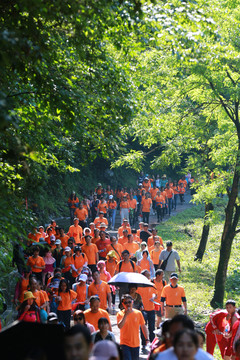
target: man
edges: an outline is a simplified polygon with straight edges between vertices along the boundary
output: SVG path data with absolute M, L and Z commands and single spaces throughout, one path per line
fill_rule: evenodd
M 118 229 L 118 237 L 119 237 L 123 236 L 123 232 L 124 230 L 128 230 L 129 235 L 131 232 L 131 227 L 130 227 L 127 219 L 123 219 L 123 222 L 122 227 L 121 225 Z
M 225 333 L 225 336 L 227 340 L 227 346 L 225 349 L 224 356 L 224 360 L 228 360 L 232 357 L 233 353 L 232 342 L 232 335 L 234 339 L 236 334 L 236 330 L 234 324 L 238 324 L 237 323 L 240 318 L 239 314 L 236 311 L 236 302 L 233 300 L 228 300 L 226 303 L 226 309 L 230 317 L 229 322 L 230 327 L 228 332 Z
M 33 273 L 37 279 L 38 280 L 42 282 L 42 272 L 45 267 L 45 263 L 42 257 L 40 256 L 39 255 L 40 249 L 38 246 L 34 246 L 33 249 L 33 255 L 28 258 L 27 265 L 31 267 Z
M 182 314 L 184 308 L 184 314 L 187 315 L 187 302 L 184 289 L 183 287 L 178 285 L 178 276 L 176 273 L 172 273 L 170 279 L 170 286 L 169 284 L 164 287 L 162 291 L 161 298 L 161 305 L 163 310 L 164 308 L 164 303 L 166 304 L 165 307 L 165 318 L 172 318 L 176 315 L 178 314 Z M 164 314 L 164 309 L 163 312 Z
M 148 333 L 143 316 L 141 312 L 133 308 L 133 300 L 131 296 L 126 294 L 121 297 L 121 303 L 124 309 L 117 314 L 117 323 L 120 330 L 120 344 L 124 359 L 133 360 L 139 360 L 139 349 L 140 345 L 139 338 L 139 327 L 141 327 L 143 333 L 147 344 L 149 341 L 148 337 Z
M 86 235 L 85 238 L 86 244 L 82 246 L 82 250 L 84 254 L 85 253 L 88 259 L 88 267 L 91 269 L 92 273 L 95 269 L 96 271 L 96 265 L 99 260 L 99 258 L 98 249 L 96 245 L 91 243 L 91 237 L 90 235 Z
M 131 192 L 129 202 L 130 208 L 129 217 L 130 225 L 133 226 L 135 225 L 137 218 L 136 216 L 137 212 L 137 202 L 136 198 L 133 198 L 133 194 Z
M 162 221 L 164 215 L 165 201 L 165 197 L 160 194 L 162 193 L 158 190 L 156 195 L 154 199 L 156 204 L 157 220 L 158 222 Z
M 169 326 L 169 331 L 168 329 L 170 343 L 173 344 L 174 337 L 176 333 L 184 329 L 187 329 L 194 330 L 194 324 L 192 320 L 187 316 L 183 315 L 177 315 L 170 321 Z M 157 355 L 156 360 L 178 360 L 177 356 L 174 351 L 173 347 L 172 346 L 166 350 L 161 352 Z M 195 360 L 213 360 L 213 356 L 204 351 L 200 348 L 198 348 L 198 350 L 194 357 Z
M 81 226 L 79 226 L 79 220 L 78 218 L 74 218 L 74 224 L 69 227 L 69 230 L 67 234 L 69 237 L 73 237 L 75 241 L 76 245 L 77 244 L 81 243 L 82 235 L 83 231 Z
M 104 213 L 104 217 L 107 218 L 107 215 L 108 205 L 105 199 L 104 200 L 104 196 L 101 196 L 100 199 L 100 201 L 98 205 L 98 209 L 99 215 L 101 211 L 102 212 Z
M 97 215 L 98 207 L 99 202 L 100 202 L 98 198 L 97 200 L 97 194 L 94 194 L 93 197 L 93 199 L 90 205 L 90 209 L 91 213 L 92 221 L 94 221 Z
M 122 201 L 120 203 L 120 209 L 121 223 L 123 223 L 123 219 L 125 219 L 129 220 L 129 211 L 130 205 L 128 201 L 127 196 L 123 196 Z
M 108 312 L 100 308 L 100 300 L 98 296 L 91 296 L 90 299 L 89 304 L 90 302 L 90 309 L 85 310 L 84 313 L 86 322 L 87 322 L 93 325 L 96 331 L 97 331 L 98 327 L 98 320 L 102 317 L 104 317 L 108 319 L 110 326 L 109 330 L 112 331 L 110 318 Z
M 121 254 L 123 250 L 123 246 L 119 243 L 118 243 L 116 238 L 115 236 L 111 236 L 110 239 L 110 243 L 111 244 L 107 245 L 107 250 L 108 252 L 112 250 L 114 250 L 115 254 L 116 254 L 116 258 L 118 262 L 121 260 Z
M 171 241 L 167 241 L 166 245 L 166 249 L 163 250 L 160 255 L 159 260 L 159 268 L 161 268 L 161 266 L 164 260 L 167 260 L 167 264 L 164 270 L 164 276 L 166 281 L 169 282 L 169 280 L 171 273 L 176 271 L 175 262 L 176 260 L 178 268 L 180 274 L 181 272 L 180 259 L 179 255 L 177 251 L 173 249 L 173 245 Z
M 110 239 L 106 237 L 106 232 L 101 230 L 99 234 L 100 235 L 100 239 L 96 242 L 96 245 L 98 250 L 99 256 L 99 260 L 106 260 L 106 257 L 108 250 L 107 251 L 107 246 L 110 245 Z
M 140 232 L 140 240 L 146 242 L 148 245 L 148 238 L 152 236 L 152 233 L 149 231 L 148 227 L 148 223 L 144 223 L 143 225 L 143 229 Z
M 138 249 L 139 251 L 139 247 L 138 243 L 134 242 L 133 240 L 133 236 L 132 234 L 128 234 L 128 240 L 127 242 L 123 244 L 123 248 L 125 251 L 125 249 L 129 251 L 130 255 L 130 257 L 133 257 L 135 254 Z
M 155 337 L 154 333 L 155 327 L 155 311 L 154 302 L 157 297 L 157 290 L 153 287 L 149 287 L 143 288 L 139 287 L 136 292 L 141 295 L 144 308 L 142 312 L 145 320 L 145 323 L 148 324 L 149 337 L 151 343 Z M 141 330 L 142 348 L 142 352 L 146 354 L 146 347 L 145 349 L 146 343 L 145 338 L 143 333 Z M 144 270 L 140 273 L 150 280 L 150 273 L 148 270 Z
M 145 198 L 142 198 L 142 210 L 143 222 L 150 224 L 149 223 L 149 217 L 152 204 L 152 201 L 150 197 L 150 194 L 146 193 Z
M 151 187 L 150 191 L 152 202 L 152 207 L 154 211 L 155 214 L 156 212 L 156 202 L 155 198 L 157 195 L 157 193 L 159 190 L 154 182 L 152 189 Z
M 168 203 L 168 208 L 169 216 L 170 216 L 173 205 L 174 194 L 174 190 L 168 185 L 170 184 L 166 184 L 166 187 L 165 191 L 167 195 Z
M 125 229 L 123 230 L 123 234 L 122 236 L 118 238 L 118 243 L 122 245 L 123 247 L 124 243 L 126 243 L 128 240 L 128 234 L 129 234 L 127 229 Z
M 74 214 L 79 220 L 79 224 L 82 228 L 83 230 L 87 225 L 88 211 L 84 208 L 82 203 L 80 203 L 78 208 L 76 209 Z
M 92 347 L 91 336 L 90 332 L 87 327 L 84 326 L 80 324 L 77 324 L 72 327 L 67 331 L 65 332 L 64 339 L 64 343 L 65 359 L 68 360 L 87 360 L 89 359 Z
M 155 300 L 156 303 L 160 304 L 162 291 L 164 286 L 166 286 L 166 281 L 162 279 L 164 274 L 163 270 L 159 269 L 155 272 L 155 278 L 153 281 L 157 290 L 157 297 Z M 159 327 L 162 319 L 163 313 L 163 311 L 161 307 L 157 310 L 156 309 L 157 320 L 156 325 L 158 329 Z
M 74 247 L 74 253 L 72 257 L 72 266 L 71 264 L 72 270 L 72 276 L 75 278 L 81 273 L 83 266 L 87 266 L 88 264 L 88 259 L 85 253 L 83 253 L 80 246 L 78 245 Z
M 60 241 L 61 239 L 61 246 L 64 250 L 67 245 L 68 247 L 68 242 L 69 236 L 65 234 L 64 229 L 62 228 L 60 228 L 60 234 L 58 238 Z
M 104 217 L 104 213 L 103 211 L 99 211 L 99 216 L 94 219 L 94 223 L 97 229 L 98 228 L 100 231 L 100 225 L 103 223 L 107 224 L 105 225 L 108 226 L 108 220 Z
M 163 247 L 164 247 L 162 238 L 160 238 L 162 237 L 157 235 L 158 230 L 155 228 L 153 228 L 152 231 L 151 235 L 148 239 L 148 246 L 149 248 L 153 246 L 154 246 L 155 242 L 158 241 L 159 241 L 162 246 Z
M 97 270 L 95 270 L 92 275 L 93 279 L 93 281 L 91 285 L 89 285 L 88 292 L 88 296 L 90 297 L 94 295 L 95 297 L 96 295 L 99 297 L 100 303 L 99 305 L 101 309 L 106 310 L 107 308 L 111 309 L 112 298 L 111 297 L 111 290 L 109 285 L 105 282 L 101 280 L 100 276 L 100 272 Z
M 134 261 L 130 259 L 130 254 L 128 250 L 124 250 L 122 253 L 122 260 L 119 261 L 116 268 L 116 273 L 125 272 L 137 272 L 137 268 L 135 263 Z M 126 284 L 125 286 L 121 286 L 119 290 L 119 299 L 125 293 L 127 293 L 128 289 L 128 285 Z

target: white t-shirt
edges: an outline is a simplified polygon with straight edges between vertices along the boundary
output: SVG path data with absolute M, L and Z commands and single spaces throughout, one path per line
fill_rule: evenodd
M 167 251 L 167 249 L 163 250 L 162 251 L 160 254 L 159 259 L 163 261 L 164 260 L 166 260 L 168 256 L 169 256 L 165 270 L 168 271 L 175 272 L 176 269 L 175 264 L 175 260 L 180 260 L 180 258 L 178 252 L 176 250 L 172 250 L 172 252 L 170 256 L 168 255 L 171 253 Z
M 178 360 L 173 348 L 173 347 L 170 348 L 160 353 L 159 354 L 156 358 L 156 360 Z M 214 358 L 214 357 L 200 348 L 199 348 L 195 356 L 195 360 L 213 360 Z

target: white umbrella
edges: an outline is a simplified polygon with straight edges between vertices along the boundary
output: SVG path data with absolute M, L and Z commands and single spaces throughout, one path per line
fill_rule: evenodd
M 110 279 L 108 282 L 109 285 L 122 286 L 128 284 L 136 284 L 137 287 L 155 287 L 154 284 L 143 275 L 138 273 L 128 272 L 120 272 Z

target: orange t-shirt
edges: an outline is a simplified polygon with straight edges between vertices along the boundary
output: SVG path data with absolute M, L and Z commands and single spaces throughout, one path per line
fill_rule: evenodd
M 146 182 L 144 180 L 142 184 L 143 187 L 146 191 L 147 193 L 151 187 L 151 183 L 150 180 Z
M 167 194 L 165 190 L 161 192 L 161 197 L 162 195 L 165 200 L 166 203 L 167 195 Z
M 155 278 L 154 283 L 157 290 L 157 298 L 154 300 L 159 303 L 160 303 L 161 299 L 162 289 L 163 291 L 164 286 L 166 286 L 166 284 L 167 284 L 165 280 L 161 280 L 160 282 L 157 282 Z
M 120 204 L 120 208 L 129 208 L 130 206 L 129 201 L 121 201 Z
M 92 265 L 96 264 L 96 254 L 98 253 L 98 249 L 96 245 L 94 244 L 86 245 L 86 244 L 82 246 L 82 250 L 84 254 L 85 253 L 88 259 L 88 265 Z
M 120 261 L 121 259 L 121 254 L 123 250 L 123 245 L 121 243 L 117 243 L 112 246 L 111 244 L 107 245 L 107 252 L 112 251 L 110 250 L 114 250 L 117 257 L 117 260 Z
M 72 257 L 73 261 L 72 259 L 72 264 L 74 265 L 76 269 L 82 268 L 83 266 L 87 261 L 88 264 L 88 259 L 85 253 L 82 253 L 78 256 L 77 257 L 75 253 Z M 80 274 L 79 273 L 73 270 L 72 272 L 72 276 L 75 277 L 76 277 Z
M 96 219 L 95 217 L 94 223 L 96 227 L 96 228 L 100 229 L 100 225 L 101 223 L 105 223 L 107 227 L 108 225 L 108 221 L 104 216 L 103 218 L 97 217 Z
M 147 245 L 148 243 L 148 247 L 150 247 L 154 245 L 154 239 L 153 238 L 154 236 L 153 235 L 149 237 L 148 240 Z M 158 240 L 163 247 L 163 241 L 161 237 L 156 235 L 158 239 Z
M 140 261 L 139 259 L 138 265 L 140 266 L 141 270 L 146 270 L 150 271 L 150 263 L 148 259 L 143 259 L 143 257 Z
M 93 283 L 89 285 L 88 292 L 88 296 L 90 297 L 93 295 L 98 295 L 98 296 L 100 300 L 100 308 L 106 310 L 107 308 L 107 294 L 112 292 L 111 291 L 110 287 L 106 282 L 102 281 L 101 282 L 100 284 L 95 284 L 93 281 Z
M 171 188 L 167 189 L 165 189 L 165 191 L 167 195 L 167 197 L 168 199 L 173 197 L 174 193 L 174 190 Z
M 93 237 L 91 240 L 92 245 L 93 244 L 96 244 L 97 241 L 100 240 L 100 236 L 97 238 Z
M 107 202 L 103 202 L 103 203 L 100 202 L 97 207 L 98 207 L 99 211 L 105 212 L 104 213 L 105 215 L 107 212 L 108 206 Z
M 118 238 L 118 243 L 122 245 L 123 247 L 124 243 L 126 243 L 128 241 L 128 237 L 127 237 L 122 236 Z
M 114 200 L 113 202 L 111 201 L 108 202 L 108 208 L 111 209 L 116 209 L 117 205 L 116 201 Z
M 86 300 L 86 295 L 87 289 L 86 284 L 83 286 L 81 286 L 77 285 L 76 288 L 77 298 L 76 298 L 78 303 L 79 301 L 82 304 L 84 304 Z
M 24 299 L 24 292 L 26 292 L 28 288 L 29 284 L 29 279 L 27 279 L 23 278 L 21 281 L 20 288 L 20 292 L 19 297 L 18 299 L 20 303 L 22 303 Z
M 131 199 L 133 200 L 129 200 L 129 202 L 130 208 L 135 209 L 136 209 L 137 204 L 137 200 L 135 199 Z
M 71 289 L 70 288 L 69 292 L 61 292 L 57 295 L 61 296 L 61 300 L 58 305 L 58 310 L 63 311 L 67 310 L 71 310 L 72 308 L 72 301 L 77 298 L 77 293 Z
M 136 251 L 139 250 L 139 245 L 135 242 L 129 243 L 127 242 L 123 244 L 123 248 L 125 251 L 125 249 L 129 251 L 131 257 L 135 255 Z
M 146 199 L 145 197 L 143 200 L 142 198 L 142 211 L 145 212 L 150 212 L 151 204 L 152 204 L 152 200 L 149 198 Z
M 179 190 L 179 194 L 184 194 L 185 192 L 185 187 L 180 187 Z
M 81 243 L 82 233 L 83 235 L 82 227 L 79 225 L 76 226 L 72 225 L 69 228 L 69 229 L 68 233 L 69 237 L 74 237 L 76 244 Z
M 183 287 L 178 285 L 174 289 L 171 285 L 167 285 L 163 288 L 162 292 L 161 297 L 165 299 L 166 303 L 166 305 L 181 305 L 184 297 L 185 300 L 185 292 Z
M 141 243 L 139 242 L 143 242 L 142 241 L 137 234 L 133 234 L 133 235 L 134 242 Z
M 123 236 L 123 231 L 124 229 L 128 230 L 128 234 L 131 234 L 131 227 L 130 226 L 124 227 L 122 226 L 118 228 L 118 236 L 121 237 Z
M 185 180 L 180 179 L 178 182 L 179 185 L 183 184 L 185 189 L 187 186 L 187 181 Z
M 133 310 L 127 317 L 125 323 L 121 329 L 120 330 L 120 345 L 125 345 L 131 347 L 139 347 L 140 345 L 139 332 L 139 327 L 145 324 L 145 321 L 141 312 L 135 309 L 133 309 Z M 124 315 L 125 311 L 125 310 L 117 313 L 117 323 L 119 323 L 122 319 Z
M 68 247 L 68 242 L 69 236 L 65 234 L 62 238 L 60 235 L 59 239 L 61 240 L 61 245 L 64 250 L 67 245 Z
M 117 265 L 117 261 L 115 259 L 113 262 L 109 262 L 108 260 L 105 261 L 106 267 L 106 272 L 107 270 L 110 274 L 112 278 L 114 276 Z
M 157 290 L 152 287 L 140 288 L 140 286 L 137 290 L 137 294 L 138 293 L 141 295 L 144 308 L 144 310 L 149 311 L 153 310 L 155 309 L 154 304 L 150 299 L 152 298 L 153 294 L 157 295 Z
M 155 188 L 151 188 L 150 190 L 151 198 L 153 201 L 156 196 L 158 194 L 156 193 L 160 190 L 157 188 L 153 189 Z
M 86 208 L 82 208 L 82 209 L 77 208 L 75 211 L 74 215 L 81 221 L 85 221 L 88 216 L 88 210 L 87 212 Z
M 179 193 L 179 186 L 173 186 L 173 190 L 175 195 Z
M 122 261 L 121 265 L 121 269 L 120 266 L 120 262 L 118 262 L 117 267 L 117 271 L 118 273 L 121 272 L 136 272 L 136 265 L 135 263 L 130 261 L 126 263 L 123 261 Z M 120 270 L 119 272 L 119 267 L 120 269 Z M 133 263 L 133 268 L 132 266 Z
M 37 258 L 35 258 L 32 256 L 31 255 L 28 259 L 27 264 L 28 265 L 31 267 L 32 271 L 33 272 L 38 273 L 42 272 L 42 269 L 35 268 L 33 267 L 34 265 L 41 266 L 41 267 L 46 265 L 45 264 L 45 263 L 42 257 L 41 256 L 37 256 Z
M 158 265 L 159 263 L 159 257 L 163 249 L 163 248 L 161 245 L 159 251 L 155 251 L 155 249 L 150 250 L 150 254 L 151 260 L 152 260 L 154 265 Z
M 160 196 L 156 196 L 155 198 L 156 204 L 156 206 L 161 206 L 161 209 L 164 203 L 165 205 L 165 197 L 161 195 Z
M 104 317 L 108 319 L 110 326 L 110 332 L 111 330 L 111 323 L 110 318 L 108 312 L 104 310 L 99 308 L 98 312 L 96 313 L 92 313 L 91 309 L 88 309 L 84 311 L 85 318 L 86 322 L 87 322 L 94 326 L 95 330 L 98 330 L 98 320 L 102 317 Z

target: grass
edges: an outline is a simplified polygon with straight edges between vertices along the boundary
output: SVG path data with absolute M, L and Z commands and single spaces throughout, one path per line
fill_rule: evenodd
M 182 271 L 178 283 L 184 286 L 186 294 L 189 312 L 189 316 L 203 328 L 209 320 L 209 315 L 212 311 L 210 303 L 213 296 L 215 276 L 218 264 L 221 235 L 223 228 L 225 199 L 218 199 L 215 204 L 216 214 L 213 225 L 211 224 L 210 232 L 205 254 L 201 263 L 193 260 L 196 253 L 200 239 L 203 224 L 204 206 L 200 205 L 194 206 L 176 215 L 171 217 L 168 221 L 158 225 L 158 234 L 163 238 L 164 242 L 171 239 L 173 242 L 173 248 L 179 252 Z M 225 295 L 225 300 L 232 298 L 236 300 L 238 307 L 240 304 L 240 271 L 239 254 L 240 248 L 239 235 L 234 240 L 229 264 Z M 218 348 L 214 353 L 215 359 L 222 359 Z

